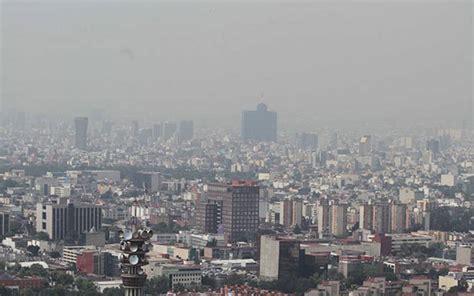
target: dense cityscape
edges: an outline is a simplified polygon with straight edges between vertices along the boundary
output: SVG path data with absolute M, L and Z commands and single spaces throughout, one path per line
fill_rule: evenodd
M 413 126 L 409 128 L 353 127 L 339 130 L 326 126 L 296 132 L 279 129 L 277 111 L 261 102 L 254 110 L 242 111 L 240 130 L 196 128 L 192 120 L 168 121 L 112 120 L 102 112 L 60 120 L 16 110 L 2 112 L 0 134 L 0 252 L 0 295 L 332 295 L 472 295 L 474 290 L 474 135 L 468 122 L 454 128 Z

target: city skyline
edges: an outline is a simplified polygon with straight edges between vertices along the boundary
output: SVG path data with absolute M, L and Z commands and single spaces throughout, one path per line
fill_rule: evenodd
M 241 111 L 251 108 L 262 101 L 280 113 L 281 125 L 291 127 L 311 126 L 320 122 L 340 123 L 364 120 L 369 123 L 388 120 L 410 122 L 455 121 L 472 120 L 472 6 L 470 1 L 425 3 L 416 2 L 367 4 L 346 2 L 285 4 L 280 7 L 273 3 L 190 3 L 193 13 L 184 12 L 185 3 L 149 2 L 142 6 L 125 3 L 106 2 L 94 6 L 94 14 L 89 9 L 91 3 L 83 2 L 58 3 L 45 1 L 29 2 L 6 1 L 2 4 L 3 46 L 2 53 L 2 105 L 5 110 L 11 107 L 27 111 L 39 111 L 46 114 L 61 113 L 71 117 L 91 112 L 93 108 L 106 110 L 114 117 L 177 119 L 188 118 L 207 126 L 231 126 L 237 122 Z M 116 22 L 125 15 L 127 22 L 119 22 L 115 27 L 106 21 Z M 54 26 L 57 21 L 62 23 L 61 30 Z M 184 105 L 193 105 L 192 109 L 180 108 Z M 181 27 L 174 25 L 179 19 Z
M 0 0 L 0 43 L 0 295 L 136 296 L 187 295 L 214 296 L 258 295 L 263 296 L 458 296 L 474 294 L 474 217 L 473 22 L 474 0 L 409 1 L 297 0 L 221 1 L 117 0 Z

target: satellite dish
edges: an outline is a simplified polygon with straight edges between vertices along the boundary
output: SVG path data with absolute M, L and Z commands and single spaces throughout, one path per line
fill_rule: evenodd
M 127 240 L 133 239 L 132 238 L 133 234 L 131 233 L 133 232 L 127 231 L 124 235 L 124 239 Z
M 130 251 L 133 252 L 137 252 L 139 248 L 137 244 L 132 244 L 130 247 Z
M 119 238 L 122 239 L 123 239 L 124 235 L 124 232 L 121 230 L 119 230 L 118 233 Z
M 129 257 L 129 261 L 131 265 L 137 265 L 139 262 L 139 257 L 136 255 L 132 255 Z

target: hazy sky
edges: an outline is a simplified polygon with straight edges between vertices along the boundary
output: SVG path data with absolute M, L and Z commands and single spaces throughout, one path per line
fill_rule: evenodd
M 211 123 L 221 120 L 238 125 L 241 110 L 252 108 L 261 101 L 267 103 L 270 109 L 278 112 L 283 125 L 339 119 L 357 120 L 406 119 L 465 118 L 472 115 L 472 70 L 473 10 L 471 1 L 369 1 L 331 1 L 327 2 L 307 1 L 226 1 L 222 2 L 184 1 L 23 1 L 3 0 L 2 5 L 2 97 L 4 106 L 15 106 L 21 109 L 70 115 L 83 114 L 94 108 L 105 108 L 109 114 L 160 120 L 190 118 Z

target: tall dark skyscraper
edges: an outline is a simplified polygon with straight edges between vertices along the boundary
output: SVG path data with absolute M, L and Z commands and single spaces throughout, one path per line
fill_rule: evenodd
M 88 122 L 88 118 L 86 117 L 76 117 L 75 120 L 75 147 L 82 150 L 86 150 L 87 148 L 87 136 Z
M 179 142 L 188 141 L 193 139 L 194 131 L 194 126 L 193 121 L 188 120 L 184 120 L 179 122 L 178 131 L 178 138 Z
M 241 121 L 241 136 L 243 140 L 271 141 L 277 141 L 277 112 L 272 112 L 267 110 L 267 106 L 262 103 L 257 106 L 256 111 L 243 111 Z
M 222 229 L 226 242 L 233 242 L 254 237 L 258 229 L 259 191 L 259 186 L 254 181 L 243 181 L 235 180 L 230 183 L 214 183 L 208 184 L 208 188 L 206 193 L 201 199 L 198 207 L 197 224 L 202 231 L 213 233 L 218 232 Z

